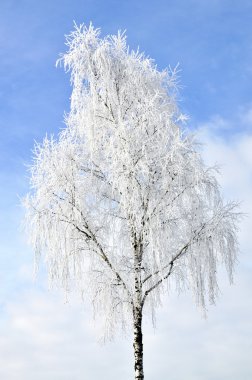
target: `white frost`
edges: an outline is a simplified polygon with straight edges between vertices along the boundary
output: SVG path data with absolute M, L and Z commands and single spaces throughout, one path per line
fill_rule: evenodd
M 31 193 L 26 200 L 29 239 L 38 257 L 42 252 L 45 256 L 50 280 L 69 290 L 74 283 L 83 294 L 91 299 L 95 309 L 106 316 L 106 336 L 112 333 L 119 322 L 123 328 L 132 323 L 132 310 L 140 305 L 153 313 L 161 301 L 161 294 L 168 290 L 171 282 L 175 283 L 179 292 L 186 285 L 192 289 L 197 303 L 205 308 L 207 294 L 213 304 L 218 291 L 216 272 L 218 263 L 224 263 L 231 281 L 237 252 L 235 204 L 223 204 L 215 177 L 216 168 L 207 168 L 202 161 L 193 137 L 177 123 L 186 119 L 178 110 L 175 100 L 176 92 L 176 72 L 158 70 L 152 61 L 139 52 L 129 51 L 125 35 L 109 36 L 101 40 L 99 29 L 79 27 L 67 38 L 68 52 L 60 58 L 66 70 L 70 71 L 73 88 L 70 113 L 66 118 L 66 127 L 59 135 L 58 139 L 46 138 L 42 144 L 35 147 L 34 161 L 31 167 Z

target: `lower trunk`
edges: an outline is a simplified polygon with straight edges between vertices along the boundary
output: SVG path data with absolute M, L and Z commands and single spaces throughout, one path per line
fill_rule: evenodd
M 133 345 L 134 349 L 135 367 L 135 380 L 142 380 L 144 379 L 143 366 L 143 349 L 142 328 L 142 310 L 136 310 L 134 317 L 134 341 Z

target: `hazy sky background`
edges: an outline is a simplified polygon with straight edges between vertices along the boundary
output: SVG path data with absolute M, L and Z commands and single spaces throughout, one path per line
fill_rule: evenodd
M 133 359 L 131 335 L 127 338 L 117 337 L 115 341 L 104 346 L 98 345 L 99 323 L 94 325 L 89 307 L 80 303 L 78 296 L 74 295 L 69 305 L 60 291 L 48 291 L 43 265 L 36 283 L 32 280 L 33 264 L 32 252 L 26 244 L 20 226 L 23 213 L 19 200 L 28 190 L 28 178 L 25 166 L 30 162 L 34 140 L 41 141 L 45 134 L 57 133 L 63 126 L 63 113 L 68 111 L 70 91 L 69 76 L 54 66 L 59 53 L 65 51 L 64 38 L 73 28 L 73 19 L 77 24 L 93 22 L 96 27 L 101 27 L 103 35 L 116 33 L 118 29 L 127 30 L 128 42 L 131 48 L 138 47 L 155 60 L 159 68 L 180 64 L 180 79 L 181 87 L 179 100 L 181 109 L 190 116 L 188 127 L 199 130 L 200 139 L 204 142 L 203 153 L 208 164 L 218 162 L 223 165 L 220 180 L 226 199 L 242 200 L 241 209 L 248 214 L 241 225 L 240 236 L 241 253 L 234 286 L 229 287 L 226 276 L 220 273 L 221 294 L 216 307 L 209 307 L 208 319 L 204 320 L 194 305 L 190 293 L 180 296 L 170 295 L 158 313 L 156 331 L 146 322 L 144 327 L 145 369 L 146 380 L 166 379 L 177 380 L 251 380 L 252 376 L 252 275 L 251 243 L 252 179 L 252 1 L 240 0 L 115 1 L 83 0 L 0 0 L 0 190 L 0 380 L 70 380 L 92 379 L 128 380 L 133 378 Z

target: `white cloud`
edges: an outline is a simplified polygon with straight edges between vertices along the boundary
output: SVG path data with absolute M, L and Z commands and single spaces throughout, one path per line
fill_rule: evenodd
M 222 121 L 218 129 L 218 124 L 214 123 L 215 129 L 212 128 L 212 122 L 199 126 L 199 138 L 204 144 L 203 155 L 205 162 L 209 165 L 219 164 L 221 173 L 218 177 L 224 195 L 227 200 L 241 201 L 241 211 L 246 214 L 240 229 L 240 241 L 242 250 L 249 251 L 250 245 L 250 239 L 252 228 L 252 139 L 252 119 L 250 124 L 245 124 L 241 115 L 238 119 L 241 129 L 236 131 L 236 133 L 229 134 L 223 133 Z M 225 121 L 225 125 L 228 125 L 228 121 Z M 241 133 L 242 130 L 246 132 Z
M 241 269 L 237 275 L 237 285 L 230 287 L 224 277 L 221 282 L 222 294 L 219 298 L 217 305 L 209 308 L 209 312 L 207 320 L 202 319 L 193 304 L 189 293 L 179 297 L 172 296 L 166 306 L 159 313 L 157 332 L 155 336 L 150 329 L 146 335 L 145 342 L 146 378 L 152 380 L 159 378 L 198 380 L 205 380 L 220 379 L 225 380 L 250 379 L 252 374 L 251 357 L 251 338 L 252 324 L 250 316 L 252 307 L 250 299 L 251 279 L 248 272 Z
M 128 380 L 133 377 L 132 339 L 121 340 L 102 346 L 97 343 L 95 330 L 91 321 L 91 315 L 74 300 L 70 305 L 66 304 L 59 294 L 35 291 L 22 296 L 19 301 L 7 304 L 6 319 L 1 323 L 0 360 L 0 377 L 4 380 L 40 380 L 97 379 L 103 378 Z M 223 294 L 220 298 L 218 306 L 210 308 L 208 320 L 203 320 L 193 304 L 189 293 L 178 297 L 172 296 L 158 314 L 158 325 L 155 333 L 149 324 L 145 323 L 144 329 L 145 365 L 146 379 L 166 378 L 169 373 L 169 379 L 174 380 L 185 377 L 190 380 L 207 379 L 237 380 L 237 378 L 249 380 L 251 349 L 251 337 L 252 325 L 249 315 L 251 308 L 249 304 L 251 281 L 248 274 L 240 271 L 236 286 L 230 288 L 224 279 L 222 283 Z
M 220 270 L 220 283 L 221 293 L 216 307 L 209 307 L 208 319 L 204 320 L 196 309 L 189 293 L 180 296 L 170 295 L 163 308 L 158 311 L 156 333 L 146 321 L 144 327 L 144 345 L 145 375 L 148 380 L 164 379 L 175 380 L 179 379 L 196 380 L 250 380 L 252 376 L 251 356 L 252 352 L 251 290 L 252 286 L 250 237 L 252 229 L 251 217 L 252 213 L 251 190 L 252 186 L 252 134 L 248 132 L 230 135 L 223 132 L 229 130 L 229 122 L 215 117 L 215 128 L 211 128 L 211 122 L 201 126 L 201 137 L 206 144 L 203 154 L 208 164 L 214 164 L 217 160 L 222 166 L 220 180 L 225 197 L 242 200 L 242 210 L 250 214 L 242 221 L 240 234 L 241 254 L 234 285 L 230 287 L 225 275 Z M 75 297 L 70 304 L 65 304 L 63 295 L 55 291 L 47 292 L 41 280 L 34 285 L 27 266 L 22 266 L 17 275 L 17 281 L 26 282 L 26 287 L 18 294 L 19 298 L 9 300 L 3 306 L 0 328 L 0 378 L 4 380 L 69 380 L 94 379 L 127 380 L 133 378 L 133 357 L 131 337 L 125 339 L 117 338 L 115 342 L 102 346 L 97 343 L 96 328 L 92 322 L 92 315 L 89 309 L 83 307 Z M 221 120 L 220 129 L 216 123 Z
M 1 327 L 0 354 L 0 378 L 4 380 L 45 380 L 67 380 L 72 379 L 77 380 L 85 378 L 101 378 L 103 372 L 112 378 L 123 378 L 123 372 L 127 362 L 124 357 L 127 352 L 127 347 L 120 343 L 120 350 L 116 349 L 116 344 L 105 347 L 98 344 L 92 324 L 86 314 L 82 306 L 74 300 L 71 304 L 65 304 L 63 298 L 58 294 L 34 291 L 27 294 L 21 295 L 21 299 L 14 303 L 9 301 L 5 311 L 6 319 L 2 321 Z M 117 363 L 114 370 L 106 364 L 110 361 L 112 367 L 113 360 Z M 127 372 L 125 379 L 130 377 Z

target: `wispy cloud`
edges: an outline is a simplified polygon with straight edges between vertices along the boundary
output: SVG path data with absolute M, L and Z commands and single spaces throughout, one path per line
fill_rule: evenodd
M 228 380 L 250 380 L 252 376 L 251 356 L 252 352 L 251 299 L 251 260 L 252 202 L 251 197 L 252 171 L 251 40 L 251 20 L 252 4 L 250 0 L 235 1 L 217 0 L 205 2 L 198 0 L 184 0 L 173 3 L 165 0 L 133 2 L 78 0 L 35 1 L 31 0 L 0 0 L 0 74 L 1 180 L 0 197 L 0 268 L 0 378 L 4 380 L 73 380 L 105 378 L 127 380 L 133 377 L 132 337 L 102 346 L 97 343 L 97 326 L 93 326 L 91 312 L 75 299 L 69 305 L 64 303 L 64 297 L 55 291 L 48 293 L 42 274 L 35 285 L 32 281 L 32 254 L 23 244 L 19 227 L 21 216 L 17 194 L 22 195 L 27 187 L 25 162 L 29 161 L 34 139 L 41 140 L 45 133 L 57 132 L 62 125 L 62 114 L 68 107 L 70 89 L 67 76 L 53 67 L 59 52 L 64 51 L 64 34 L 71 30 L 75 19 L 77 23 L 93 21 L 96 27 L 102 27 L 102 33 L 116 33 L 117 29 L 127 29 L 130 47 L 138 46 L 152 56 L 160 67 L 181 63 L 184 106 L 195 120 L 207 120 L 199 125 L 201 138 L 206 144 L 203 148 L 204 157 L 208 164 L 220 163 L 222 174 L 219 178 L 226 199 L 242 200 L 241 210 L 248 214 L 242 222 L 240 230 L 241 253 L 234 284 L 231 288 L 220 270 L 222 291 L 217 307 L 210 307 L 208 321 L 202 320 L 189 294 L 178 296 L 170 295 L 157 317 L 157 329 L 155 334 L 149 324 L 145 324 L 145 373 L 147 379 Z
M 178 297 L 171 293 L 164 302 L 164 306 L 159 311 L 157 317 L 157 328 L 154 332 L 146 318 L 144 328 L 145 366 L 145 377 L 151 380 L 168 377 L 172 380 L 183 378 L 190 380 L 210 380 L 214 379 L 231 380 L 250 380 L 252 372 L 251 359 L 252 322 L 250 316 L 252 312 L 252 306 L 250 293 L 252 285 L 251 272 L 252 265 L 251 254 L 252 204 L 251 199 L 252 175 L 252 135 L 246 132 L 233 135 L 226 139 L 221 131 L 224 125 L 227 129 L 230 122 L 220 117 L 214 117 L 215 128 L 211 127 L 212 119 L 201 127 L 201 137 L 206 144 L 203 150 L 204 157 L 208 164 L 213 164 L 217 161 L 222 164 L 222 174 L 220 178 L 225 198 L 235 198 L 243 200 L 242 210 L 250 214 L 242 221 L 240 234 L 241 254 L 235 277 L 235 284 L 231 288 L 222 270 L 219 271 L 221 293 L 216 306 L 209 307 L 208 319 L 204 320 L 196 308 L 189 292 Z M 31 281 L 31 268 L 24 266 L 19 269 L 17 281 L 26 282 L 26 286 L 15 299 L 4 301 L 1 324 L 0 363 L 0 378 L 11 380 L 44 380 L 93 379 L 104 377 L 114 380 L 118 379 L 127 380 L 133 376 L 132 364 L 133 359 L 131 335 L 125 340 L 118 337 L 115 342 L 101 347 L 97 342 L 99 326 L 92 323 L 92 312 L 88 306 L 84 307 L 74 294 L 70 304 L 65 304 L 63 295 L 55 291 L 48 293 L 45 285 L 34 285 Z M 219 130 L 216 124 L 219 119 Z

